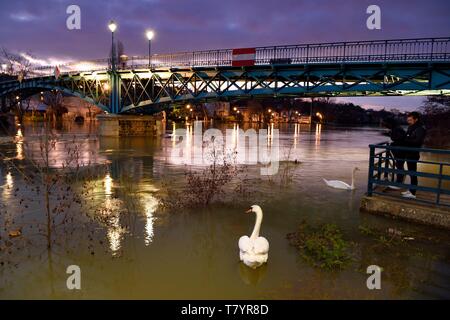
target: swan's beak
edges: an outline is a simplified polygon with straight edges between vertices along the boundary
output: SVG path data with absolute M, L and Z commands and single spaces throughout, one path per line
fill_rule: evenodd
M 252 212 L 252 208 L 251 208 L 246 211 L 244 212 L 247 213 L 251 213 Z

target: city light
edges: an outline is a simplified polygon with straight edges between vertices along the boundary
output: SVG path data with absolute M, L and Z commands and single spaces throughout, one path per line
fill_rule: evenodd
M 114 20 L 110 20 L 109 24 L 108 25 L 109 30 L 113 33 L 114 33 L 117 28 L 117 25 L 115 21 Z
M 147 30 L 146 32 L 146 36 L 149 41 L 153 39 L 154 35 L 154 31 L 152 30 Z

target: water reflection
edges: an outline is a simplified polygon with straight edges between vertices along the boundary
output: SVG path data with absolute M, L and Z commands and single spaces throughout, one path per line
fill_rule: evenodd
M 316 123 L 315 136 L 315 146 L 318 147 L 320 146 L 321 137 L 322 125 L 323 124 L 318 123 L 317 125 Z
M 23 136 L 22 130 L 19 123 L 19 127 L 18 129 L 14 140 L 16 144 L 16 159 L 21 160 L 25 159 L 24 158 Z
M 154 219 L 155 221 L 154 212 L 155 212 L 158 205 L 158 201 L 157 200 L 154 196 L 150 195 L 146 196 L 142 200 L 145 213 L 145 239 L 144 237 L 145 245 L 148 246 L 153 241 L 154 231 Z
M 104 204 L 107 214 L 110 214 L 107 232 L 107 236 L 109 243 L 110 249 L 114 257 L 121 248 L 121 241 L 123 233 L 123 230 L 120 224 L 120 214 L 117 208 L 116 200 L 112 198 L 113 193 L 113 180 L 109 172 L 105 176 L 103 182 L 104 186 L 105 202 Z
M 297 148 L 300 132 L 300 125 L 299 123 L 295 123 L 294 126 L 293 144 L 293 149 L 296 150 Z
M 408 259 L 394 252 L 388 255 L 384 250 L 374 254 L 371 239 L 355 257 L 356 261 L 347 271 L 337 272 L 334 280 L 327 272 L 311 269 L 294 248 L 287 245 L 284 235 L 294 230 L 300 221 L 334 223 L 344 230 L 345 234 L 359 243 L 359 226 L 364 216 L 359 214 L 359 200 L 365 191 L 365 174 L 357 176 L 357 190 L 353 193 L 334 192 L 321 183 L 320 177 L 325 176 L 347 179 L 347 174 L 356 164 L 362 168 L 367 164 L 367 145 L 382 138 L 379 132 L 370 128 L 361 129 L 337 128 L 331 130 L 320 124 L 314 126 L 294 124 L 280 127 L 280 150 L 294 147 L 296 154 L 291 156 L 302 160 L 302 165 L 290 167 L 291 187 L 281 187 L 275 179 L 265 182 L 255 170 L 248 169 L 249 183 L 255 183 L 259 192 L 242 201 L 236 200 L 232 206 L 218 204 L 204 210 L 200 209 L 190 214 L 173 214 L 161 221 L 168 223 L 162 227 L 158 219 L 164 215 L 157 210 L 159 192 L 156 188 L 164 178 L 175 189 L 185 181 L 185 165 L 176 166 L 170 159 L 171 152 L 180 137 L 162 138 L 155 142 L 151 139 L 129 138 L 102 138 L 99 142 L 107 146 L 99 150 L 82 135 L 76 137 L 98 156 L 108 160 L 110 164 L 108 171 L 95 180 L 95 209 L 103 212 L 108 222 L 97 235 L 108 251 L 107 255 L 95 254 L 95 265 L 80 250 L 70 257 L 85 265 L 94 282 L 95 290 L 83 290 L 85 298 L 167 298 L 260 299 L 272 292 L 272 298 L 347 298 L 377 298 L 376 293 L 365 289 L 366 274 L 353 271 L 357 268 L 365 270 L 368 264 L 386 265 L 389 275 L 386 279 L 386 288 L 398 286 L 391 272 L 399 273 L 400 282 L 409 281 L 408 288 L 398 292 L 383 290 L 383 295 L 388 298 L 405 298 L 418 296 L 409 287 L 429 290 L 419 296 L 429 297 L 438 290 L 445 297 L 450 292 L 448 286 L 436 289 L 432 287 L 433 283 L 443 284 L 450 265 L 440 256 L 427 266 L 428 258 L 418 254 Z M 267 214 L 263 230 L 273 247 L 269 265 L 253 271 L 237 263 L 236 239 L 247 231 L 247 222 L 240 213 L 250 202 L 261 203 L 257 200 L 261 200 Z M 0 292 L 0 296 L 21 298 L 54 297 L 42 293 L 41 287 L 36 280 L 25 277 L 14 277 L 14 284 Z M 15 189 L 23 183 L 21 177 L 5 168 L 2 175 L 1 203 L 10 204 L 9 211 L 13 213 L 23 209 L 15 207 L 10 198 Z M 229 125 L 232 146 L 243 147 L 243 132 L 247 125 Z M 195 144 L 192 125 L 177 124 L 187 129 L 180 138 L 187 142 L 187 158 Z M 397 221 L 371 216 L 372 221 L 379 222 L 381 230 L 402 225 Z M 14 157 L 19 154 L 16 144 L 10 144 L 1 151 L 8 152 Z M 431 247 L 438 255 L 446 249 L 444 241 Z M 25 148 L 27 152 L 30 133 L 25 126 L 22 130 L 26 139 Z M 270 123 L 268 140 L 279 126 Z M 66 291 L 57 290 L 57 294 L 65 298 Z M 30 259 L 30 267 L 35 268 L 37 264 Z M 65 158 L 65 152 L 53 156 Z M 117 259 L 122 251 L 126 259 Z M 413 277 L 416 271 L 421 271 L 420 277 Z M 111 264 L 111 255 L 117 258 Z M 417 247 L 424 247 L 418 240 Z M 80 240 L 80 249 L 85 244 Z M 31 155 L 25 151 L 25 158 Z M 81 239 L 77 233 L 74 239 Z
M 7 201 L 11 199 L 12 194 L 14 185 L 13 177 L 10 171 L 8 171 L 5 177 L 5 183 L 2 187 L 2 198 L 5 204 Z

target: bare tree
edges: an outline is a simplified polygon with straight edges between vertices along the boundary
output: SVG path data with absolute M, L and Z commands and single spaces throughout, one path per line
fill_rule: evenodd
M 445 113 L 450 112 L 450 96 L 428 96 L 421 108 L 422 112 L 428 115 L 433 115 Z
M 44 102 L 48 107 L 47 112 L 46 110 L 47 115 L 51 117 L 55 121 L 61 120 L 61 118 L 63 114 L 68 112 L 67 108 L 63 105 L 63 98 L 61 92 L 57 91 L 56 92 L 52 91 L 50 91 L 45 93 L 44 98 Z
M 0 55 L 1 63 L 6 65 L 6 71 L 8 74 L 15 75 L 25 78 L 29 74 L 31 70 L 32 64 L 29 59 L 25 58 L 25 56 L 21 54 L 14 53 L 10 51 L 5 48 L 0 48 Z M 30 56 L 30 54 L 26 54 Z

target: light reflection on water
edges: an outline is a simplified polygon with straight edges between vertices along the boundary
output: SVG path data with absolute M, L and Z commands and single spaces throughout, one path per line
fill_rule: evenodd
M 3 186 L 2 187 L 2 199 L 4 203 L 7 203 L 11 198 L 12 192 L 13 194 L 14 184 L 14 179 L 12 174 L 9 170 L 6 174 L 5 178 L 5 182 Z
M 120 218 L 119 211 L 115 210 L 116 206 L 116 200 L 112 198 L 113 179 L 111 177 L 109 171 L 105 176 L 103 183 L 104 183 L 104 190 L 105 200 L 104 205 L 107 212 L 111 214 L 109 222 L 111 223 L 108 228 L 107 235 L 111 252 L 115 255 L 121 247 L 121 239 L 123 234 L 122 227 L 120 223 Z
M 260 178 L 258 170 L 250 168 L 246 171 L 260 191 L 255 197 L 228 205 L 218 205 L 191 213 L 181 210 L 167 218 L 158 213 L 159 186 L 163 179 L 174 188 L 183 183 L 185 166 L 170 159 L 177 140 L 169 135 L 160 139 L 136 138 L 92 138 L 92 127 L 71 127 L 70 132 L 60 137 L 60 145 L 51 157 L 58 163 L 63 163 L 65 154 L 64 145 L 75 133 L 77 141 L 83 142 L 83 161 L 98 164 L 108 161 L 109 169 L 100 179 L 101 185 L 94 200 L 109 216 L 109 223 L 105 227 L 107 252 L 96 251 L 94 257 L 85 251 L 81 242 L 79 252 L 61 258 L 63 262 L 79 264 L 84 272 L 82 298 L 339 298 L 368 298 L 449 297 L 449 286 L 440 289 L 435 283 L 441 283 L 450 270 L 450 266 L 445 255 L 434 260 L 426 254 L 400 257 L 372 251 L 370 245 L 362 245 L 355 266 L 345 271 L 334 274 L 311 268 L 286 241 L 285 235 L 304 219 L 312 223 L 335 222 L 345 233 L 360 240 L 359 225 L 365 223 L 383 228 L 416 229 L 407 224 L 380 217 L 359 214 L 359 201 L 365 190 L 367 172 L 363 170 L 356 177 L 357 190 L 353 193 L 325 188 L 321 178 L 337 179 L 349 182 L 352 168 L 356 165 L 362 169 L 367 167 L 368 144 L 384 140 L 377 128 L 329 128 L 323 125 L 272 125 L 268 127 L 268 143 L 275 128 L 280 130 L 280 155 L 299 162 L 290 173 L 292 184 L 287 187 L 278 186 L 276 178 Z M 259 203 L 265 212 L 262 233 L 270 242 L 269 264 L 253 273 L 238 263 L 237 242 L 240 236 L 251 232 L 253 220 L 241 213 L 249 204 Z M 0 296 L 25 298 L 43 296 L 39 288 L 47 286 L 47 278 L 37 270 L 34 278 L 18 277 Z M 366 274 L 355 270 L 376 262 L 387 269 L 385 289 L 380 292 L 369 292 L 365 287 Z M 23 183 L 13 171 L 1 168 L 2 202 L 17 205 L 13 196 L 14 187 Z M 0 151 L 19 159 L 19 148 L 23 157 L 27 158 L 27 140 L 31 134 L 25 126 L 19 134 L 25 136 L 25 142 L 17 140 L 13 145 L 0 145 Z M 232 131 L 233 146 L 238 146 L 240 130 L 246 130 L 255 126 L 233 124 L 228 126 Z M 441 254 L 448 248 L 445 244 L 422 247 L 425 253 Z M 191 154 L 193 146 L 193 124 L 186 127 L 187 153 Z M 61 286 L 56 295 L 49 293 L 50 297 L 72 298 Z M 133 216 L 121 216 L 124 207 L 128 207 Z M 65 273 L 61 271 L 60 282 L 65 284 Z M 172 124 L 172 130 L 184 125 Z M 427 232 L 428 228 L 417 228 L 422 232 Z M 40 130 L 33 128 L 34 134 L 38 134 Z
M 15 138 L 16 146 L 16 153 L 17 151 L 16 159 L 21 160 L 25 159 L 24 158 L 23 145 L 23 138 L 22 129 L 19 127 L 16 134 Z

